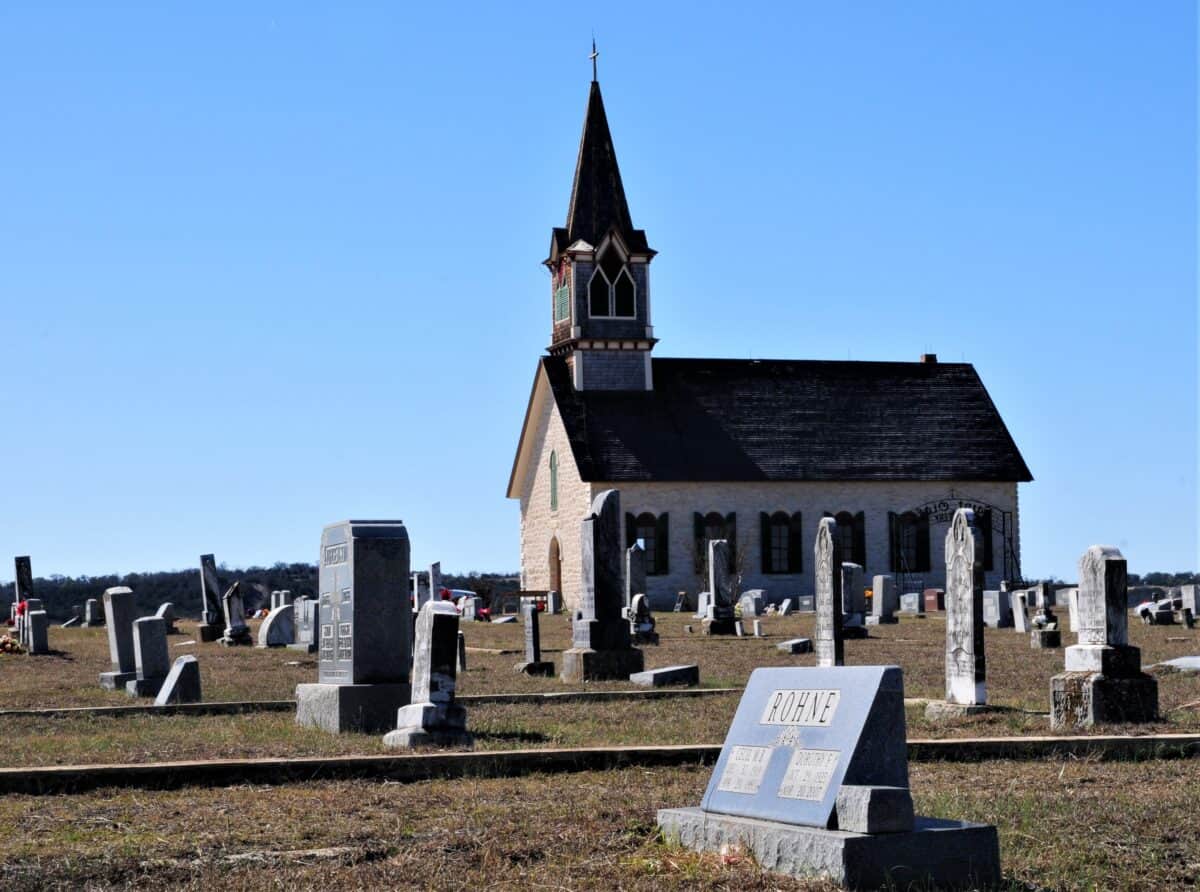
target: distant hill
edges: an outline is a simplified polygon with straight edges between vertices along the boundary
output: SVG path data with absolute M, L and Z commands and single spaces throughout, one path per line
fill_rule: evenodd
M 178 616 L 198 618 L 201 612 L 200 573 L 197 569 L 135 573 L 122 575 L 66 577 L 62 576 L 34 577 L 34 596 L 40 599 L 52 620 L 66 620 L 91 597 L 100 600 L 106 588 L 125 585 L 133 591 L 139 614 L 151 614 L 163 602 L 172 602 Z M 296 596 L 315 596 L 317 584 L 317 566 L 305 563 L 278 563 L 270 567 L 229 568 L 223 564 L 217 568 L 222 592 L 237 580 L 242 580 L 247 609 L 252 609 L 260 603 L 269 601 L 269 592 L 288 589 Z M 493 596 L 519 590 L 519 579 L 513 574 L 471 573 L 466 575 L 443 574 L 443 586 L 450 588 L 470 589 L 477 592 L 489 605 Z M 0 586 L 0 603 L 7 604 L 14 598 L 14 583 Z

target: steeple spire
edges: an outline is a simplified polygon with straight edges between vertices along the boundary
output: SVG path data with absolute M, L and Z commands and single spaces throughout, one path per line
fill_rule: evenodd
M 599 53 L 596 48 L 596 42 L 593 34 L 592 41 L 592 50 L 589 56 L 592 63 L 593 71 L 593 77 L 592 79 L 593 83 L 597 83 L 597 61 Z

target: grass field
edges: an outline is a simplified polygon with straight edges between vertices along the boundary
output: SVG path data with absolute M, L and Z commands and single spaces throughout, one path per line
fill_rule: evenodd
M 10 796 L 0 800 L 0 835 L 5 851 L 0 877 L 29 888 L 182 887 L 243 887 L 616 888 L 822 889 L 761 872 L 747 859 L 695 855 L 665 847 L 653 832 L 657 808 L 698 803 L 711 769 L 696 767 L 396 784 L 364 781 L 169 791 L 111 790 L 57 797 Z M 1000 829 L 1003 867 L 1014 888 L 1176 889 L 1198 883 L 1200 848 L 1194 814 L 1200 795 L 1200 761 L 1133 762 L 1045 761 L 910 765 L 913 791 L 920 813 L 995 823 Z M 296 727 L 289 712 L 232 716 L 45 719 L 6 717 L 0 763 L 9 766 L 251 756 L 384 753 L 376 735 L 333 736 Z M 721 742 L 738 701 L 736 693 L 695 699 L 631 702 L 474 705 L 467 716 L 478 749 L 581 745 Z M 918 703 L 908 708 L 908 736 L 915 737 L 1046 734 L 1049 678 L 1062 667 L 1063 651 L 1034 651 L 1012 630 L 987 630 L 989 700 L 1005 710 L 945 725 L 929 725 Z M 51 629 L 52 657 L 0 656 L 0 708 L 129 704 L 142 701 L 98 688 L 97 677 L 108 665 L 105 629 Z M 813 655 L 789 656 L 774 648 L 785 637 L 812 634 L 812 617 L 763 618 L 767 639 L 709 639 L 683 632 L 689 616 L 659 615 L 662 645 L 645 648 L 647 667 L 698 661 L 705 686 L 742 686 L 755 666 L 812 666 Z M 290 699 L 297 683 L 316 679 L 314 659 L 289 651 L 186 644 L 193 626 L 185 621 L 170 650 L 199 655 L 206 700 Z M 895 663 L 903 668 L 909 698 L 942 696 L 943 620 L 934 616 L 871 629 L 872 639 L 846 643 L 847 664 Z M 460 693 L 564 690 L 571 686 L 514 673 L 522 638 L 521 626 L 467 624 L 468 671 L 460 677 Z M 1164 672 L 1158 676 L 1163 722 L 1128 730 L 1200 731 L 1200 676 Z M 1130 627 L 1145 664 L 1199 651 L 1200 635 L 1177 627 L 1143 627 Z M 559 662 L 570 633 L 565 617 L 542 617 L 545 657 Z M 614 682 L 576 687 L 616 690 L 630 685 Z

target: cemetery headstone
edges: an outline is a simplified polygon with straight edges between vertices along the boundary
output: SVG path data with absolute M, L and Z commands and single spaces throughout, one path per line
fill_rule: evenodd
M 781 603 L 778 610 L 779 616 L 787 616 L 791 614 L 793 606 L 793 598 L 785 598 Z
M 289 649 L 310 653 L 317 653 L 318 601 L 301 595 L 293 603 L 293 621 L 295 632 L 295 639 L 293 643 L 287 645 Z
M 665 840 L 694 850 L 718 852 L 729 846 L 743 846 L 762 868 L 806 878 L 824 877 L 849 888 L 991 887 L 1001 880 L 998 839 L 994 826 L 914 817 L 908 774 L 902 675 L 899 667 L 864 666 L 829 668 L 760 668 L 752 672 L 699 808 L 662 809 L 657 819 Z
M 945 593 L 943 589 L 928 588 L 923 591 L 924 610 L 927 612 L 940 612 L 945 610 Z
M 1056 649 L 1061 647 L 1061 632 L 1057 618 L 1049 605 L 1053 600 L 1052 590 L 1048 597 L 1044 591 L 1040 596 L 1041 604 L 1032 619 L 1032 630 L 1030 634 L 1031 647 L 1035 649 Z
M 777 645 L 777 649 L 790 654 L 800 654 L 809 653 L 813 651 L 812 643 L 810 639 L 806 638 L 796 638 L 782 642 Z
M 927 705 L 926 717 L 933 720 L 981 711 L 986 708 L 986 669 L 984 645 L 983 602 L 984 574 L 974 512 L 966 507 L 955 510 L 945 541 L 946 583 L 945 703 L 933 701 Z
M 240 581 L 235 581 L 223 596 L 223 608 L 225 624 L 224 635 L 218 640 L 222 645 L 229 646 L 247 645 L 252 644 L 252 637 L 249 628 L 246 624 L 244 603 L 242 598 Z
M 631 607 L 634 596 L 646 593 L 646 574 L 644 550 L 640 543 L 636 543 L 625 550 L 624 561 L 624 568 L 625 596 L 624 603 L 625 607 Z
M 31 558 L 27 556 L 16 556 L 14 560 L 14 600 L 17 604 L 33 597 L 33 578 L 31 566 Z
M 732 556 L 729 544 L 726 540 L 709 540 L 707 547 L 708 584 L 710 600 L 702 626 L 705 634 L 712 635 L 735 634 L 734 621 L 734 600 L 735 586 L 732 571 Z
M 700 592 L 697 597 L 697 609 L 693 618 L 698 619 L 705 619 L 709 614 L 712 607 L 712 597 L 710 592 Z
M 1068 608 L 1068 619 L 1071 632 L 1078 634 L 1080 626 L 1080 620 L 1077 607 L 1077 588 L 1070 588 L 1072 589 L 1061 590 L 1055 593 L 1056 601 L 1065 600 Z
M 126 692 L 132 696 L 156 696 L 162 686 L 170 669 L 170 663 L 167 641 L 166 622 L 162 619 L 156 616 L 139 618 L 133 622 L 132 627 L 136 677 L 126 682 Z
M 617 490 L 606 490 L 597 495 L 592 504 L 590 513 L 581 523 L 581 587 L 579 607 L 572 624 L 572 647 L 563 653 L 562 679 L 568 683 L 588 680 L 623 679 L 645 667 L 642 651 L 632 646 L 628 622 L 620 617 L 623 598 L 619 494 Z
M 816 607 L 816 595 L 798 595 L 796 601 L 796 611 L 802 613 L 815 613 Z
M 83 627 L 98 627 L 104 625 L 103 613 L 98 599 L 90 598 L 85 601 Z
M 553 615 L 558 615 L 562 613 L 563 605 L 562 597 L 560 592 L 553 590 L 547 591 L 546 602 L 546 613 Z
M 763 637 L 761 621 L 757 619 L 754 619 L 752 624 L 753 634 L 754 637 L 759 638 Z
M 1013 626 L 1013 613 L 1010 600 L 1012 593 L 1002 590 L 988 590 L 983 592 L 983 622 L 989 628 L 1008 628 Z
M 864 571 L 861 565 L 850 562 L 842 562 L 841 567 L 843 616 L 845 625 L 862 625 L 865 618 L 866 608 L 864 584 Z
M 1079 561 L 1078 612 L 1078 643 L 1066 649 L 1065 672 L 1051 679 L 1051 723 L 1054 728 L 1091 726 L 1100 723 L 1135 723 L 1155 721 L 1158 710 L 1158 681 L 1141 671 L 1140 649 L 1128 644 L 1127 581 L 1126 560 L 1116 547 L 1096 545 L 1089 548 Z
M 60 624 L 60 628 L 66 628 L 80 624 L 80 617 L 77 615 L 71 617 L 67 620 Z
M 460 605 L 461 617 L 463 621 L 475 621 L 483 619 L 482 611 L 483 601 L 482 597 L 471 595 L 465 595 L 460 600 Z M 549 596 L 547 599 L 547 612 L 549 612 Z
M 656 623 L 649 605 L 648 597 L 643 593 L 635 594 L 629 613 L 629 618 L 631 637 L 635 643 L 658 645 L 660 640 L 659 634 L 655 631 Z
M 18 639 L 24 648 L 29 652 L 32 648 L 32 628 L 31 615 L 36 612 L 44 612 L 44 607 L 41 599 L 29 597 L 24 599 L 25 611 L 18 626 Z
M 734 633 L 736 637 L 744 637 L 744 626 L 743 622 L 739 619 L 734 621 Z
M 155 614 L 159 618 L 163 619 L 166 627 L 167 634 L 177 634 L 178 632 L 175 626 L 176 614 L 172 602 L 165 602 L 160 605 Z
M 524 661 L 515 665 L 515 670 L 531 676 L 554 676 L 555 668 L 553 662 L 542 660 L 540 637 L 539 610 L 533 602 L 522 605 L 522 616 L 524 624 Z
M 257 648 L 285 647 L 295 643 L 295 605 L 291 602 L 274 607 L 261 624 L 258 631 Z
M 901 595 L 900 600 L 900 612 L 905 614 L 923 616 L 924 612 L 923 601 L 923 595 L 918 592 L 911 592 Z
M 630 675 L 629 681 L 635 685 L 647 687 L 660 687 L 672 685 L 684 685 L 693 686 L 699 684 L 699 670 L 696 664 L 678 665 L 652 669 Z
M 197 630 L 198 636 L 202 642 L 210 642 L 218 640 L 222 636 L 225 627 L 223 613 L 222 591 L 217 574 L 214 554 L 205 554 L 200 557 L 200 569 L 202 613 L 201 622 Z
M 672 612 L 679 613 L 685 612 L 687 605 L 687 597 L 686 592 L 680 590 L 677 594 Z
M 742 618 L 751 618 L 763 615 L 765 610 L 765 591 L 761 589 L 755 589 L 744 592 L 739 599 L 738 603 Z
M 1028 594 L 1024 591 L 1013 592 L 1014 602 L 1012 615 L 1013 619 L 1013 627 L 1016 632 L 1023 634 L 1029 634 L 1031 627 L 1028 612 Z
M 842 666 L 844 662 L 843 628 L 841 583 L 842 575 L 840 571 L 841 563 L 836 532 L 837 526 L 833 518 L 825 517 L 820 519 L 814 549 L 814 568 L 816 592 L 815 647 L 818 667 Z
M 893 624 L 899 621 L 894 614 L 898 604 L 893 576 L 885 575 L 875 575 L 872 584 L 872 595 L 871 612 L 866 621 L 868 625 Z
M 28 653 L 32 655 L 44 655 L 50 652 L 48 639 L 49 619 L 45 610 L 35 610 L 27 613 L 28 632 L 27 637 L 28 641 L 27 646 Z
M 177 658 L 172 665 L 158 692 L 154 706 L 163 706 L 182 703 L 194 703 L 202 701 L 201 684 L 198 659 L 193 655 L 185 655 Z
M 105 617 L 112 669 L 99 675 L 101 687 L 112 690 L 125 689 L 127 683 L 136 678 L 136 666 L 132 628 L 135 608 L 133 592 L 128 587 L 114 587 L 106 590 L 103 595 Z
M 435 562 L 430 565 L 428 577 L 428 596 L 429 600 L 440 601 L 443 587 L 442 575 L 440 562 Z
M 1192 584 L 1180 586 L 1180 601 L 1181 609 L 1188 609 L 1192 611 L 1193 616 L 1200 615 L 1200 585 Z
M 467 668 L 467 661 L 465 636 L 462 630 L 460 629 L 457 636 L 457 671 L 460 673 L 465 672 Z
M 378 732 L 394 727 L 398 709 L 410 701 L 413 623 L 408 592 L 410 548 L 408 535 L 403 523 L 397 520 L 351 520 L 325 526 L 321 541 L 318 590 L 318 681 L 297 686 L 297 723 L 339 733 L 346 731 Z
M 408 748 L 431 745 L 442 746 L 471 744 L 471 737 L 466 730 L 466 709 L 454 701 L 456 678 L 458 627 L 459 617 L 453 604 L 435 599 L 422 606 L 418 616 L 412 675 L 412 702 L 397 711 L 397 728 L 383 737 L 384 745 L 393 748 Z

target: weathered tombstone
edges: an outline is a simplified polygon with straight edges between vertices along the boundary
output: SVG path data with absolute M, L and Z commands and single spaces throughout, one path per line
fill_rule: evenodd
M 552 615 L 557 615 L 561 614 L 563 607 L 563 603 L 561 593 L 555 590 L 549 590 L 546 596 L 546 613 Z
M 32 655 L 44 655 L 49 653 L 48 633 L 49 623 L 48 614 L 43 610 L 35 610 L 27 613 L 27 651 Z
M 712 603 L 712 597 L 710 592 L 699 592 L 697 598 L 697 610 L 693 617 L 696 619 L 703 619 L 708 616 Z
M 945 610 L 945 593 L 943 589 L 928 588 L 923 591 L 924 610 L 927 612 L 940 612 Z
M 101 687 L 112 690 L 124 689 L 129 681 L 136 678 L 136 664 L 132 628 L 135 607 L 133 593 L 128 587 L 114 587 L 106 590 L 103 595 L 104 608 L 112 669 L 99 675 Z
M 815 613 L 816 607 L 816 599 L 815 595 L 797 595 L 796 611 L 802 613 Z
M 1051 609 L 1050 603 L 1053 599 L 1052 590 L 1049 597 L 1043 592 L 1040 598 L 1042 604 L 1036 612 L 1032 620 L 1032 630 L 1030 634 L 1031 647 L 1035 649 L 1056 649 L 1061 647 L 1061 631 L 1059 627 L 1058 620 Z
M 177 634 L 178 632 L 175 626 L 176 616 L 172 602 L 165 602 L 160 605 L 154 615 L 164 620 L 167 634 Z
M 625 607 L 631 607 L 635 595 L 646 593 L 646 574 L 644 550 L 640 543 L 636 543 L 625 550 L 624 559 L 624 603 Z
M 791 614 L 793 605 L 793 598 L 786 598 L 781 603 L 778 609 L 778 614 L 781 616 L 787 616 Z
M 1013 624 L 1013 613 L 1010 600 L 1011 593 L 1007 591 L 987 590 L 983 592 L 983 620 L 986 627 L 991 628 L 1010 628 Z
M 294 604 L 295 599 L 292 592 L 289 590 L 282 590 L 280 593 L 280 606 Z
M 677 613 L 681 613 L 686 610 L 687 602 L 686 592 L 682 591 L 678 592 L 674 603 L 673 612 Z
M 1013 627 L 1016 632 L 1023 634 L 1028 634 L 1031 627 L 1028 612 L 1028 593 L 1024 591 L 1019 591 L 1012 593 L 1015 600 L 1013 610 Z
M 31 615 L 36 612 L 44 612 L 44 607 L 41 599 L 29 597 L 23 600 L 25 607 L 24 613 L 20 618 L 20 622 L 17 629 L 18 633 L 18 639 L 24 648 L 28 651 L 32 649 L 32 628 Z
M 732 572 L 732 557 L 729 544 L 726 540 L 710 540 L 707 545 L 708 567 L 708 580 L 710 599 L 706 617 L 702 623 L 704 633 L 709 635 L 728 634 L 735 634 L 734 619 L 734 597 L 735 587 Z
M 483 619 L 482 611 L 483 605 L 483 599 L 478 596 L 469 595 L 461 597 L 460 602 L 461 616 L 464 621 L 475 621 Z M 549 611 L 549 598 L 547 601 L 547 611 Z
M 1057 605 L 1056 593 L 1053 584 L 1044 582 L 1035 584 L 1031 590 L 1033 592 L 1034 598 L 1032 606 L 1039 608 L 1051 608 Z
M 843 615 L 845 624 L 851 624 L 862 625 L 865 618 L 866 609 L 863 567 L 857 563 L 843 562 L 841 566 Z
M 900 600 L 900 612 L 905 614 L 921 616 L 924 616 L 923 599 L 923 595 L 918 592 L 909 592 L 901 595 Z
M 393 748 L 407 748 L 430 745 L 466 745 L 471 743 L 471 737 L 466 731 L 466 709 L 455 702 L 458 627 L 459 617 L 453 605 L 445 601 L 435 600 L 422 606 L 417 622 L 412 675 L 412 703 L 398 709 L 396 729 L 386 734 L 383 739 L 384 745 Z
M 646 687 L 659 687 L 671 685 L 684 685 L 693 686 L 699 684 L 699 670 L 697 664 L 686 664 L 652 669 L 630 675 L 629 680 L 633 684 Z
M 200 557 L 200 570 L 202 605 L 202 618 L 197 630 L 198 636 L 202 642 L 212 642 L 220 638 L 224 630 L 222 592 L 217 574 L 214 554 L 205 554 Z
M 815 647 L 818 667 L 842 666 L 844 662 L 843 628 L 841 583 L 842 579 L 840 555 L 836 533 L 836 521 L 832 518 L 825 517 L 820 519 L 814 549 L 814 568 L 816 591 Z
M 198 660 L 195 655 L 184 655 L 176 659 L 161 686 L 155 700 L 155 706 L 164 706 L 173 704 L 202 702 L 201 683 Z
M 104 625 L 103 613 L 101 609 L 98 599 L 90 598 L 85 601 L 83 627 L 98 627 Z
M 539 612 L 535 603 L 522 604 L 522 612 L 524 624 L 524 661 L 514 667 L 516 671 L 533 676 L 553 676 L 555 671 L 553 662 L 542 660 L 541 655 Z
M 777 645 L 777 649 L 790 654 L 800 654 L 809 653 L 813 651 L 812 643 L 810 639 L 806 638 L 796 638 L 782 642 Z
M 926 717 L 933 720 L 986 710 L 986 667 L 984 645 L 983 602 L 984 571 L 978 546 L 974 512 L 966 507 L 955 510 L 945 541 L 946 585 L 945 702 L 933 701 L 927 705 Z
M 642 651 L 632 646 L 628 622 L 620 618 L 623 599 L 620 534 L 620 507 L 618 490 L 606 490 L 597 495 L 591 506 L 591 512 L 581 523 L 581 591 L 579 607 L 572 625 L 572 647 L 563 653 L 562 679 L 568 683 L 588 680 L 623 679 L 645 667 Z
M 429 600 L 438 601 L 443 600 L 441 595 L 443 587 L 442 575 L 440 562 L 435 562 L 430 565 L 428 577 L 429 583 Z
M 294 641 L 287 648 L 313 654 L 317 651 L 318 601 L 301 595 L 292 604 L 295 635 Z
M 14 603 L 20 603 L 33 597 L 33 577 L 31 567 L 31 558 L 27 556 L 16 556 L 14 560 Z
M 826 878 L 849 888 L 991 887 L 1001 880 L 997 831 L 992 826 L 914 816 L 908 776 L 902 674 L 898 667 L 865 666 L 846 668 L 765 668 L 752 672 L 699 808 L 662 809 L 657 821 L 667 842 L 714 853 L 731 846 L 742 846 L 760 867 L 805 878 Z
M 223 606 L 225 626 L 224 635 L 219 639 L 219 643 L 226 646 L 248 645 L 252 643 L 252 638 L 249 628 L 245 622 L 245 611 L 240 581 L 235 581 L 223 596 Z
M 132 696 L 156 696 L 162 686 L 170 669 L 170 663 L 167 641 L 166 622 L 162 619 L 156 616 L 139 618 L 133 622 L 132 627 L 136 677 L 126 682 L 126 692 Z
M 893 577 L 886 575 L 877 575 L 873 577 L 871 613 L 865 620 L 868 625 L 893 624 L 899 621 L 894 614 L 897 606 L 897 601 Z
M 1078 634 L 1080 626 L 1080 619 L 1077 607 L 1077 588 L 1064 589 L 1055 593 L 1056 601 L 1060 601 L 1065 600 L 1068 608 L 1068 618 L 1071 632 Z
M 751 618 L 761 616 L 765 613 L 765 591 L 761 589 L 744 591 L 738 601 L 742 618 Z
M 1141 671 L 1140 649 L 1128 644 L 1127 581 L 1126 561 L 1117 547 L 1095 545 L 1086 550 L 1079 563 L 1078 611 L 1079 620 L 1078 643 L 1066 649 L 1065 672 L 1051 678 L 1051 721 L 1054 728 L 1091 726 L 1100 723 L 1150 722 L 1157 718 L 1158 696 L 1157 680 Z
M 762 625 L 760 620 L 756 619 L 752 622 L 753 636 L 759 638 L 763 637 L 762 630 Z
M 257 648 L 285 647 L 295 643 L 295 605 L 290 603 L 274 607 L 260 625 L 258 633 Z
M 1180 598 L 1181 610 L 1185 609 L 1191 610 L 1193 617 L 1200 615 L 1200 585 L 1192 584 L 1180 586 Z
M 658 645 L 660 640 L 659 634 L 655 631 L 656 625 L 647 596 L 643 593 L 634 595 L 632 604 L 629 610 L 629 619 L 631 636 L 635 643 Z
M 325 526 L 322 535 L 319 570 L 318 683 L 297 685 L 297 723 L 339 733 L 346 731 L 380 732 L 394 726 L 397 709 L 410 702 L 413 623 L 408 594 L 410 549 L 407 531 L 401 521 L 352 520 Z
M 461 673 L 467 671 L 467 661 L 465 636 L 461 628 L 457 635 L 457 672 Z
M 744 626 L 743 622 L 739 619 L 734 621 L 734 632 L 735 636 L 739 638 L 744 637 Z

